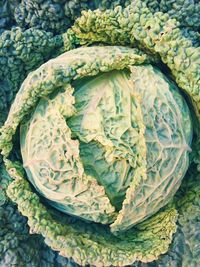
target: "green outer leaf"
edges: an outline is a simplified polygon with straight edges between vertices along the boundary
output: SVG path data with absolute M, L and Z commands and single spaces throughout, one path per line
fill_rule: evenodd
M 88 264 L 98 266 L 122 266 L 130 264 L 138 260 L 145 262 L 149 262 L 157 259 L 160 254 L 166 253 L 171 242 L 173 234 L 176 230 L 177 213 L 174 207 L 170 206 L 153 217 L 138 225 L 118 238 L 112 235 L 106 227 L 102 227 L 94 224 L 86 224 L 80 221 L 72 222 L 69 219 L 63 223 L 59 223 L 50 215 L 50 211 L 40 202 L 39 198 L 32 190 L 28 182 L 16 174 L 15 179 L 9 186 L 7 190 L 7 194 L 14 202 L 18 204 L 18 209 L 23 215 L 28 217 L 28 223 L 32 233 L 42 234 L 45 238 L 45 242 L 53 249 L 59 251 L 62 256 L 67 257 L 71 257 L 82 266 Z
M 7 157 L 12 149 L 12 138 L 18 126 L 23 119 L 25 115 L 29 113 L 31 109 L 35 106 L 39 98 L 48 95 L 56 89 L 68 84 L 73 80 L 87 76 L 93 76 L 101 72 L 107 72 L 114 69 L 123 69 L 128 66 L 134 64 L 140 64 L 145 61 L 149 62 L 149 58 L 144 54 L 135 49 L 123 47 L 98 47 L 94 48 L 78 48 L 75 53 L 73 49 L 70 53 L 65 53 L 55 59 L 49 61 L 33 72 L 29 74 L 27 78 L 23 83 L 16 97 L 4 126 L 0 130 L 1 134 L 0 139 L 0 147 L 3 156 Z M 93 49 L 93 53 L 91 56 L 91 49 Z
M 109 44 L 133 46 L 138 43 L 154 54 L 158 53 L 161 57 L 162 60 L 171 70 L 179 87 L 183 89 L 190 97 L 193 103 L 197 117 L 200 119 L 200 47 L 194 48 L 191 41 L 183 36 L 181 31 L 178 27 L 179 23 L 174 19 L 169 19 L 169 15 L 158 12 L 155 17 L 142 1 L 137 0 L 124 9 L 118 7 L 113 10 L 108 10 L 104 12 L 99 10 L 93 11 L 83 11 L 81 17 L 76 21 L 74 26 L 66 34 L 72 36 L 82 44 L 101 42 Z
M 200 172 L 196 171 L 191 167 L 186 176 L 186 178 L 183 182 L 182 191 L 178 192 L 176 199 L 177 201 L 177 207 L 179 211 L 179 216 L 178 221 L 183 235 L 185 240 L 185 253 L 182 258 L 182 266 L 185 267 L 190 266 L 190 264 L 195 267 L 200 265 L 200 242 L 199 238 L 200 230 L 199 224 L 200 214 Z
M 180 189 L 177 193 L 173 202 L 174 202 L 178 210 L 179 214 L 177 224 L 177 230 L 172 242 L 167 253 L 159 257 L 158 260 L 151 264 L 143 264 L 139 263 L 136 267 L 145 267 L 149 266 L 156 267 L 195 267 L 200 267 L 200 252 L 199 239 L 200 229 L 199 225 L 200 211 L 200 173 L 195 170 L 195 166 L 191 166 L 184 179 Z

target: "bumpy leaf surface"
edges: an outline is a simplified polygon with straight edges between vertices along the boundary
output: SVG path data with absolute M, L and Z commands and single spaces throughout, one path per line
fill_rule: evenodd
M 53 219 L 50 214 L 42 204 L 39 204 L 39 197 L 31 191 L 30 185 L 26 181 L 21 178 L 23 173 L 17 165 L 5 159 L 8 171 L 13 178 L 16 178 L 15 182 L 11 183 L 7 192 L 11 199 L 19 204 L 19 210 L 27 217 L 32 232 L 39 233 L 46 237 L 46 242 L 53 248 L 59 250 L 62 255 L 67 257 L 71 257 L 80 264 L 98 264 L 99 266 L 120 265 L 129 264 L 138 259 L 147 262 L 157 258 L 161 253 L 165 253 L 172 239 L 172 235 L 176 229 L 175 222 L 177 218 L 176 211 L 172 207 L 160 213 L 149 221 L 138 225 L 136 229 L 131 229 L 129 233 L 119 236 L 118 238 L 113 236 L 107 228 L 103 228 L 98 225 L 94 225 L 94 231 L 92 225 L 84 222 L 76 222 L 75 227 L 67 222 L 62 224 Z M 22 86 L 12 107 L 11 112 L 2 130 L 1 141 L 2 148 L 5 148 L 4 152 L 5 156 L 9 153 L 12 146 L 11 139 L 18 125 L 30 109 L 36 104 L 38 99 L 49 94 L 58 88 L 74 79 L 88 75 L 95 75 L 100 71 L 106 72 L 115 69 L 122 69 L 126 66 L 137 63 L 141 63 L 148 57 L 134 49 L 119 47 L 97 47 L 93 49 L 92 57 L 88 60 L 87 50 L 91 54 L 91 48 L 83 48 L 76 51 L 76 57 L 72 50 L 73 57 L 67 54 L 67 58 L 70 63 L 70 68 L 65 68 L 67 63 L 63 60 L 66 54 L 59 57 L 55 60 L 50 61 L 39 68 L 37 73 L 32 72 Z M 152 231 L 152 225 L 155 225 L 156 230 L 157 236 Z M 23 190 L 24 200 L 20 197 Z M 99 67 L 94 69 L 94 63 Z M 84 246 L 80 245 L 83 241 Z M 105 58 L 105 49 L 107 53 Z M 80 56 L 83 52 L 83 58 Z M 139 255 L 138 250 L 142 252 Z M 146 245 L 143 247 L 144 241 Z
M 116 18 L 120 16 L 121 11 L 119 9 L 119 14 L 115 13 L 110 13 L 110 18 L 112 18 L 115 25 L 114 29 L 105 14 L 103 12 L 99 18 L 98 30 L 102 28 L 107 31 L 107 36 L 103 36 L 101 40 L 108 43 L 112 43 L 108 37 L 111 36 L 111 41 L 113 35 L 118 31 L 118 39 L 115 37 L 115 44 L 119 44 L 136 45 L 140 42 L 146 47 L 151 50 L 152 53 L 157 52 L 161 55 L 163 62 L 167 63 L 170 68 L 173 72 L 175 78 L 182 88 L 190 95 L 194 102 L 196 111 L 198 111 L 199 102 L 198 98 L 199 94 L 199 49 L 195 49 L 191 46 L 195 45 L 189 41 L 191 34 L 178 29 L 178 24 L 169 23 L 163 33 L 163 27 L 169 18 L 161 14 L 159 14 L 153 18 L 150 12 L 141 5 L 136 4 L 137 7 L 134 12 L 125 12 L 120 22 L 124 23 L 127 28 L 131 20 L 136 22 L 134 28 L 130 27 L 132 30 L 130 36 L 127 31 L 123 38 L 121 38 L 124 29 L 118 23 Z M 199 244 L 198 237 L 198 228 L 195 228 L 198 224 L 197 212 L 199 204 L 199 191 L 196 185 L 199 182 L 195 181 L 193 187 L 183 192 L 183 196 L 185 193 L 185 199 L 184 204 L 180 203 L 181 214 L 184 214 L 184 219 L 181 224 L 186 234 L 184 235 L 180 228 L 175 238 L 170 251 L 158 261 L 149 265 L 150 266 L 195 266 L 199 266 L 198 249 Z M 192 149 L 196 151 L 195 162 L 200 163 L 199 144 L 197 141 L 197 145 L 193 144 Z M 67 35 L 63 38 L 67 45 L 69 45 L 69 40 L 78 44 L 77 37 Z M 194 125 L 194 129 L 197 133 L 199 132 L 198 121 Z M 97 41 L 101 34 L 101 32 L 97 39 L 89 38 L 89 42 Z M 107 27 L 101 23 L 104 18 L 107 20 Z M 133 266 L 148 266 L 145 264 L 137 263 Z M 20 196 L 18 196 L 18 202 L 24 194 L 23 189 Z M 44 262 L 45 265 L 50 258 L 49 256 Z M 80 43 L 84 43 L 84 39 L 80 39 Z M 196 168 L 196 165 L 192 166 L 192 170 Z M 93 18 L 96 18 L 96 14 L 93 13 Z M 91 24 L 89 23 L 82 27 L 88 28 L 85 26 Z M 67 262 L 63 262 L 63 266 L 65 266 Z M 9 87 L 5 84 L 4 89 Z M 187 38 L 182 38 L 184 34 Z M 3 68 L 7 65 L 3 63 Z M 179 246 L 181 242 L 184 246 Z M 58 248 L 55 244 L 53 248 Z M 55 266 L 59 266 L 57 261 Z M 158 38 L 159 34 L 162 38 Z M 24 211 L 28 207 L 24 207 Z M 134 34 L 135 39 L 132 38 Z M 9 259 L 9 253 L 8 255 L 7 259 Z M 147 22 L 146 26 L 143 25 Z M 126 38 L 121 42 L 124 37 Z M 9 264 L 7 260 L 7 266 Z

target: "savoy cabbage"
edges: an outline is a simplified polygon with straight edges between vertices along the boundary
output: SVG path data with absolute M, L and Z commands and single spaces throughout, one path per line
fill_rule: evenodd
M 54 24 L 45 22 L 45 16 L 31 21 L 36 25 L 23 24 L 2 34 L 0 61 L 2 65 L 1 82 L 2 112 L 1 123 L 5 122 L 1 129 L 0 147 L 4 163 L 1 164 L 0 213 L 2 219 L 0 227 L 0 266 L 68 266 L 69 262 L 66 258 L 71 258 L 81 265 L 112 266 L 122 266 L 130 264 L 134 266 L 196 266 L 200 265 L 199 252 L 199 234 L 198 219 L 200 207 L 198 179 L 200 158 L 199 152 L 200 84 L 200 58 L 198 28 L 198 3 L 188 4 L 183 0 L 182 10 L 193 10 L 195 20 L 188 20 L 187 15 L 181 20 L 178 5 L 145 1 L 150 10 L 140 1 L 114 3 L 110 6 L 97 1 L 99 6 L 92 7 L 85 2 L 84 8 L 79 7 L 79 0 L 76 5 L 69 5 L 71 8 L 76 7 L 77 15 L 71 17 L 69 24 L 63 24 L 66 14 Z M 44 10 L 50 20 L 52 11 L 56 13 L 59 5 L 68 5 L 63 1 L 55 1 L 51 9 L 45 9 L 45 1 L 35 1 L 33 8 Z M 18 7 L 10 6 L 9 18 L 17 23 L 16 14 L 30 1 L 22 1 Z M 56 36 L 57 30 L 64 32 L 64 28 L 70 26 L 81 10 L 96 7 L 101 8 L 94 11 L 84 11 L 82 15 L 67 32 Z M 21 214 L 28 218 L 29 230 L 25 218 L 19 215 L 10 200 L 16 204 Z M 24 79 L 25 79 L 13 103 L 5 121 L 10 104 Z M 59 252 L 64 258 L 56 254 L 54 250 Z M 29 236 L 28 232 L 39 235 Z M 45 242 L 52 250 L 45 245 L 42 236 Z M 11 17 L 15 12 L 15 19 Z

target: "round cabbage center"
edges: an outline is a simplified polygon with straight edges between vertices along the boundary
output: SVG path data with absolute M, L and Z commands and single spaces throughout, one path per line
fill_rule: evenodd
M 67 213 L 88 219 L 84 214 L 84 210 L 88 214 L 96 204 L 91 204 L 92 193 L 85 194 L 88 187 L 82 188 L 85 184 L 85 180 L 92 181 L 104 188 L 107 197 L 116 211 L 120 210 L 131 182 L 133 178 L 137 162 L 136 148 L 138 137 L 135 121 L 137 110 L 134 105 L 135 95 L 139 96 L 143 122 L 145 126 L 146 159 L 147 163 L 146 171 L 147 179 L 143 187 L 143 195 L 142 202 L 162 203 L 159 207 L 165 205 L 179 188 L 181 181 L 187 170 L 189 162 L 188 155 L 192 138 L 192 131 L 191 120 L 187 104 L 177 87 L 158 70 L 150 66 L 132 66 L 130 70 L 116 71 L 100 74 L 94 77 L 79 80 L 73 84 L 74 91 L 69 92 L 65 100 L 54 101 L 54 99 L 42 99 L 33 113 L 29 121 L 21 126 L 21 148 L 24 166 L 26 170 L 28 178 L 40 193 L 56 208 Z M 80 204 L 76 205 L 76 200 L 84 194 Z M 65 111 L 68 104 L 69 110 L 66 117 Z M 83 186 L 79 181 L 83 182 Z

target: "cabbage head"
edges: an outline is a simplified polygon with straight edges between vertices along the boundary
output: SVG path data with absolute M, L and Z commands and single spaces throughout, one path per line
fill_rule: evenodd
M 30 180 L 38 191 L 54 206 L 60 210 L 84 219 L 105 224 L 111 224 L 111 231 L 115 232 L 128 229 L 156 212 L 170 201 L 172 197 L 179 187 L 188 167 L 189 160 L 188 155 L 190 148 L 192 133 L 190 114 L 186 102 L 175 85 L 170 81 L 158 70 L 150 65 L 131 65 L 129 61 L 121 70 L 116 70 L 99 73 L 87 80 L 80 79 L 72 86 L 63 83 L 55 96 L 42 98 L 37 105 L 29 120 L 21 125 L 21 147 L 24 167 Z M 44 79 L 40 74 L 41 72 L 48 76 L 48 81 L 58 75 L 54 68 L 61 70 L 72 67 L 75 59 L 79 62 L 84 61 L 86 57 L 95 62 L 110 58 L 129 53 L 134 55 L 134 50 L 117 47 L 92 47 L 72 50 L 49 62 L 33 74 L 37 83 Z M 24 88 L 28 90 L 32 77 L 24 83 Z M 97 65 L 95 70 L 99 71 Z
M 63 256 L 72 258 L 81 265 L 104 266 L 122 266 L 134 263 L 135 261 L 150 262 L 167 252 L 176 228 L 176 223 L 178 215 L 173 198 L 191 164 L 200 163 L 194 147 L 199 141 L 198 128 L 199 92 L 194 85 L 194 71 L 184 76 L 182 71 L 172 65 L 170 56 L 174 49 L 167 53 L 171 22 L 165 22 L 160 35 L 149 32 L 149 38 L 136 40 L 137 32 L 129 39 L 127 28 L 115 39 L 120 31 L 110 17 L 116 18 L 125 23 L 129 16 L 136 19 L 135 11 L 130 15 L 134 6 L 130 5 L 125 10 L 107 11 L 103 14 L 99 11 L 85 13 L 63 37 L 66 52 L 44 64 L 27 76 L 15 98 L 6 121 L 1 129 L 0 146 L 7 170 L 13 180 L 8 187 L 7 194 L 18 206 L 19 211 L 26 216 L 32 233 L 43 234 L 46 243 Z M 108 33 L 104 35 L 92 30 L 95 24 L 105 26 Z M 13 150 L 21 151 L 18 162 L 13 160 Z M 147 27 L 142 24 L 141 28 L 146 34 L 151 29 L 147 22 Z M 92 44 L 93 46 L 72 49 L 75 45 Z M 160 15 L 160 24 L 168 20 Z M 180 67 L 180 58 L 176 57 L 175 62 Z M 96 45 L 100 41 L 109 45 Z M 163 62 L 169 66 L 170 70 L 163 66 Z M 187 45 L 182 38 L 180 44 Z M 186 81 L 190 76 L 191 84 Z M 134 25 L 130 37 L 134 32 Z M 143 13 L 149 9 L 144 8 Z

